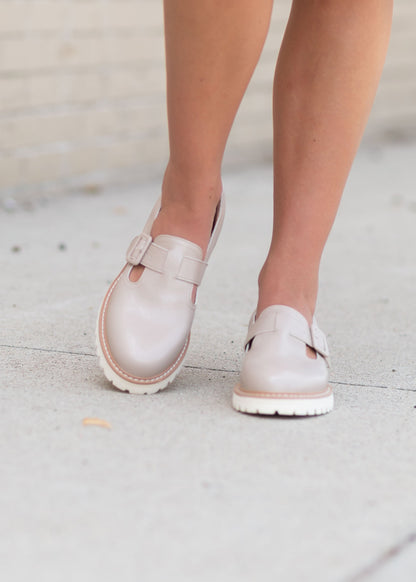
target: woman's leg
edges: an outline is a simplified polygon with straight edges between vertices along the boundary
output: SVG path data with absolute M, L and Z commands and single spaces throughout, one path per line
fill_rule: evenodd
M 259 297 L 257 314 L 271 304 L 283 304 L 295 308 L 311 321 L 315 307 L 318 285 L 318 272 L 322 252 L 333 222 L 348 174 L 368 117 L 384 62 L 390 31 L 393 0 L 294 0 L 290 17 L 276 68 L 274 100 L 274 159 L 275 173 L 274 222 L 273 235 L 269 253 L 259 277 Z
M 168 118 L 169 124 L 170 157 L 164 179 L 162 191 L 162 210 L 154 226 L 155 234 L 164 232 L 184 236 L 205 248 L 208 242 L 215 209 L 222 191 L 221 174 L 221 164 L 227 139 L 238 108 L 261 52 L 269 25 L 273 0 L 164 0 L 165 22 Z
M 217 204 L 222 191 L 221 166 L 227 139 L 239 106 L 262 50 L 270 21 L 273 0 L 164 0 L 167 89 L 167 102 L 169 133 L 170 155 L 162 186 L 162 208 L 152 228 L 152 235 L 169 234 L 183 237 L 199 245 L 205 251 L 208 243 Z M 131 271 L 130 279 L 136 282 L 144 268 L 138 266 Z
M 117 388 L 140 394 L 153 393 L 166 387 L 176 376 L 184 360 L 194 313 L 191 297 L 202 277 L 203 267 L 200 260 L 210 238 L 215 211 L 222 191 L 221 164 L 227 138 L 239 105 L 260 54 L 269 25 L 272 0 L 164 0 L 165 16 L 168 118 L 169 122 L 170 156 L 162 188 L 162 206 L 148 233 L 150 220 L 141 236 L 135 238 L 128 250 L 128 262 L 110 287 L 100 309 L 97 348 L 104 373 Z M 216 226 L 212 234 L 212 244 L 216 239 L 222 220 L 222 205 Z M 202 249 L 197 248 L 188 241 L 196 242 Z M 141 275 L 140 285 L 135 284 Z

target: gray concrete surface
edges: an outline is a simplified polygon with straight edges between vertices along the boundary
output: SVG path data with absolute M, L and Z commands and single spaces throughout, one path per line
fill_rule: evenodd
M 413 581 L 416 556 L 416 403 L 415 318 L 416 246 L 415 145 L 361 150 L 323 260 L 318 318 L 332 349 L 332 380 L 336 395 L 336 409 L 328 416 L 310 419 L 256 418 L 235 413 L 230 406 L 230 393 L 237 376 L 247 321 L 256 301 L 256 275 L 264 255 L 270 230 L 271 168 L 252 168 L 225 176 L 229 215 L 201 290 L 192 343 L 184 371 L 171 388 L 153 396 L 140 397 L 116 393 L 102 377 L 93 351 L 96 309 L 110 279 L 117 273 L 130 237 L 140 230 L 158 190 L 158 184 L 144 184 L 131 191 L 66 197 L 20 209 L 8 201 L 0 212 L 1 268 L 0 307 L 1 401 L 0 416 L 1 479 L 0 483 L 1 579 L 8 582 L 207 581 L 360 582 Z M 111 429 L 82 426 L 84 417 L 98 417 L 111 423 Z

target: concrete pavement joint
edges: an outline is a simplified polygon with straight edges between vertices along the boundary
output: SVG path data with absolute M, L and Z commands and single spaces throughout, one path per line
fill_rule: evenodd
M 71 355 L 76 355 L 90 357 L 96 357 L 96 354 L 92 353 L 82 352 L 77 352 L 65 350 L 60 350 L 48 348 L 43 348 L 27 346 L 19 346 L 7 344 L 0 344 L 0 348 L 6 348 L 22 350 L 33 351 L 38 351 L 42 352 L 51 353 Z M 204 367 L 200 366 L 184 365 L 184 369 L 185 368 L 210 371 L 232 373 L 237 373 L 239 370 L 232 370 L 212 368 Z
M 402 391 L 411 392 L 416 392 L 416 388 L 407 388 L 391 387 L 383 385 L 370 385 L 358 383 L 343 382 L 341 381 L 332 380 L 330 383 L 332 384 L 336 384 L 345 386 L 362 387 L 376 388 L 388 390 Z
M 351 578 L 349 578 L 344 582 L 365 582 L 366 579 L 376 573 L 391 560 L 399 555 L 410 546 L 416 543 L 416 531 L 414 531 L 400 542 L 387 550 L 377 559 L 371 564 L 366 567 Z
M 240 371 L 238 370 L 229 370 L 225 369 L 209 368 L 200 366 L 184 365 L 184 368 L 200 370 L 212 371 L 219 372 L 233 373 L 237 373 Z
M 26 346 L 19 346 L 4 344 L 0 344 L 0 348 L 7 348 L 24 350 L 33 351 L 39 351 L 43 352 L 52 353 L 72 355 L 77 355 L 91 357 L 95 357 L 97 354 L 93 354 L 84 352 L 76 352 L 64 350 L 59 350 L 46 348 L 42 348 Z
M 97 354 L 85 352 L 77 352 L 66 350 L 60 350 L 48 348 L 42 348 L 27 346 L 19 346 L 8 344 L 0 344 L 0 348 L 6 348 L 31 351 L 38 351 L 42 352 L 90 357 L 96 357 Z M 390 387 L 383 385 L 375 385 L 340 381 L 332 379 L 331 384 L 335 384 L 344 386 L 359 387 L 371 388 L 388 389 L 393 390 L 415 392 L 416 389 L 406 388 L 400 388 Z M 188 365 L 184 365 L 184 368 L 199 370 L 228 373 L 232 373 L 234 374 L 239 372 L 239 370 L 233 369 L 222 369 L 199 366 Z
M 348 386 L 365 387 L 379 388 L 383 389 L 387 389 L 390 387 L 383 385 L 370 385 L 359 383 L 354 383 L 339 381 L 335 380 L 331 380 L 331 384 L 336 384 Z

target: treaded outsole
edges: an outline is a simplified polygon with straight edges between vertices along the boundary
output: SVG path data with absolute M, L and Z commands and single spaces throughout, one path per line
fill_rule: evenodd
M 289 416 L 316 416 L 326 414 L 333 410 L 334 404 L 333 394 L 321 398 L 307 399 L 309 398 L 289 399 L 283 399 L 246 396 L 241 396 L 233 392 L 232 404 L 234 409 L 242 413 L 274 416 L 272 415 Z

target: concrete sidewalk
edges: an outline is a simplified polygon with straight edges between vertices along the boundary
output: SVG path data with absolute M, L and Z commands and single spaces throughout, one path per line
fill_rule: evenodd
M 337 407 L 330 415 L 309 419 L 257 418 L 233 412 L 229 396 L 238 371 L 247 320 L 256 302 L 256 276 L 266 251 L 270 229 L 271 169 L 259 167 L 225 176 L 228 208 L 224 230 L 202 286 L 191 346 L 184 371 L 169 389 L 153 396 L 124 395 L 113 390 L 101 375 L 94 352 L 95 313 L 107 285 L 120 267 L 129 238 L 140 231 L 159 189 L 157 184 L 139 186 L 135 191 L 68 197 L 29 209 L 1 210 L 1 400 L 0 421 L 2 473 L 0 489 L 2 579 L 8 582 L 103 582 L 118 581 L 239 582 L 264 581 L 301 582 L 413 582 L 416 565 L 416 363 L 415 359 L 416 217 L 416 145 L 360 151 L 323 261 L 318 321 L 329 337 L 333 367 L 331 372 Z M 112 428 L 82 426 L 85 416 L 106 419 Z

